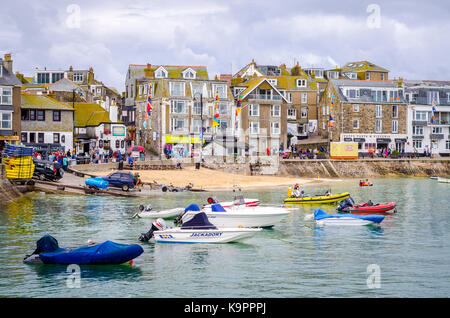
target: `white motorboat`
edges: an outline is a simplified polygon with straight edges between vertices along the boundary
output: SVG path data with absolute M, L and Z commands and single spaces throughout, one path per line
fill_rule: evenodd
M 445 183 L 450 183 L 450 178 L 438 177 L 437 180 L 438 182 Z
M 218 228 L 209 222 L 206 214 L 196 205 L 189 205 L 189 212 L 197 212 L 195 213 L 184 214 L 182 218 L 182 226 L 171 228 L 167 228 L 163 219 L 157 219 L 152 225 L 151 229 L 147 233 L 143 233 L 139 239 L 142 241 L 147 241 L 151 240 L 157 243 L 225 243 L 238 241 L 252 236 L 263 229 L 259 228 L 245 228 L 241 227 L 229 228 Z
M 181 227 L 176 227 L 170 229 L 154 232 L 154 241 L 158 243 L 222 243 L 235 242 L 252 236 L 263 229 L 257 228 L 239 228 L 203 229 L 184 229 Z
M 385 216 L 383 215 L 357 215 L 349 213 L 339 214 L 328 214 L 324 211 L 320 209 L 316 209 L 314 212 L 314 218 L 318 225 L 360 225 L 379 224 L 384 220 Z
M 141 212 L 138 212 L 133 215 L 133 217 L 144 218 L 150 218 L 154 219 L 161 218 L 165 219 L 168 218 L 173 218 L 183 214 L 184 210 L 183 208 L 177 208 L 165 210 L 157 211 L 151 210 L 153 209 L 147 207 L 145 210 L 141 209 Z
M 271 227 L 278 223 L 292 211 L 279 207 L 253 207 L 235 206 L 228 208 L 223 207 L 219 202 L 218 204 L 214 204 L 209 208 L 203 209 L 211 223 L 220 228 L 235 227 Z M 193 213 L 188 211 L 185 214 Z
M 230 208 L 234 206 L 253 207 L 259 206 L 260 202 L 260 200 L 256 199 L 246 199 L 241 195 L 239 195 L 235 197 L 233 201 L 220 202 L 214 197 L 209 197 L 207 200 L 209 204 L 203 206 L 201 210 L 207 210 L 212 208 L 210 207 L 214 204 L 220 203 L 224 208 Z

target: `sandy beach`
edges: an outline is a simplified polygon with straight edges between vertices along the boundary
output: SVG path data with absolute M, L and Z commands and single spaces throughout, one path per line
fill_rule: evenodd
M 139 174 L 142 182 L 151 182 L 155 181 L 159 184 L 164 184 L 184 187 L 191 183 L 197 188 L 208 190 L 232 190 L 234 185 L 238 186 L 242 189 L 270 188 L 272 187 L 293 185 L 297 183 L 300 185 L 304 185 L 327 182 L 335 182 L 340 180 L 333 179 L 288 177 L 270 176 L 251 176 L 241 175 L 223 172 L 205 168 L 197 170 L 193 167 L 187 167 L 180 170 L 144 170 L 132 171 Z M 105 176 L 115 170 L 94 172 L 93 173 L 99 176 Z

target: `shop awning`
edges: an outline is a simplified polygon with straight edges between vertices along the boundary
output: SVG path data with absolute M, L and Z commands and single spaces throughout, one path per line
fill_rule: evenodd
M 201 143 L 201 141 L 199 137 L 177 136 L 169 135 L 168 135 L 166 137 L 166 144 L 186 143 L 189 144 Z M 205 142 L 205 139 L 203 139 L 203 142 Z
M 287 123 L 287 134 L 289 134 L 295 136 L 299 136 L 298 130 L 298 126 L 297 123 Z
M 390 143 L 391 141 L 391 139 L 389 138 L 377 138 L 376 141 L 378 143 Z

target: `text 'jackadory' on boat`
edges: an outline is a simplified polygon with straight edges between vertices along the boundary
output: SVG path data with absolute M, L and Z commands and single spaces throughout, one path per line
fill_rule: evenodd
M 207 215 L 201 211 L 197 204 L 191 204 L 186 210 L 186 212 L 197 212 L 184 214 L 181 220 L 181 226 L 168 228 L 163 219 L 158 219 L 152 223 L 150 230 L 146 233 L 142 233 L 139 239 L 141 241 L 153 241 L 157 243 L 225 243 L 239 241 L 250 237 L 263 229 L 259 228 L 246 228 L 242 227 L 226 228 L 218 228 L 209 221 Z

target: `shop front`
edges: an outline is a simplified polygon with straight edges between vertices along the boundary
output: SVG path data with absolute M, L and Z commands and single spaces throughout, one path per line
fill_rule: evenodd
M 375 150 L 386 149 L 397 150 L 400 152 L 404 149 L 407 141 L 407 135 L 391 134 L 341 134 L 340 140 L 344 142 L 349 142 L 353 141 L 358 143 L 358 148 L 359 152 L 369 152 L 369 150 Z
M 201 139 L 198 137 L 183 136 L 169 135 L 165 135 L 165 144 L 163 148 L 164 155 L 168 158 L 187 158 L 194 154 L 198 154 L 200 150 L 198 150 L 201 146 Z

